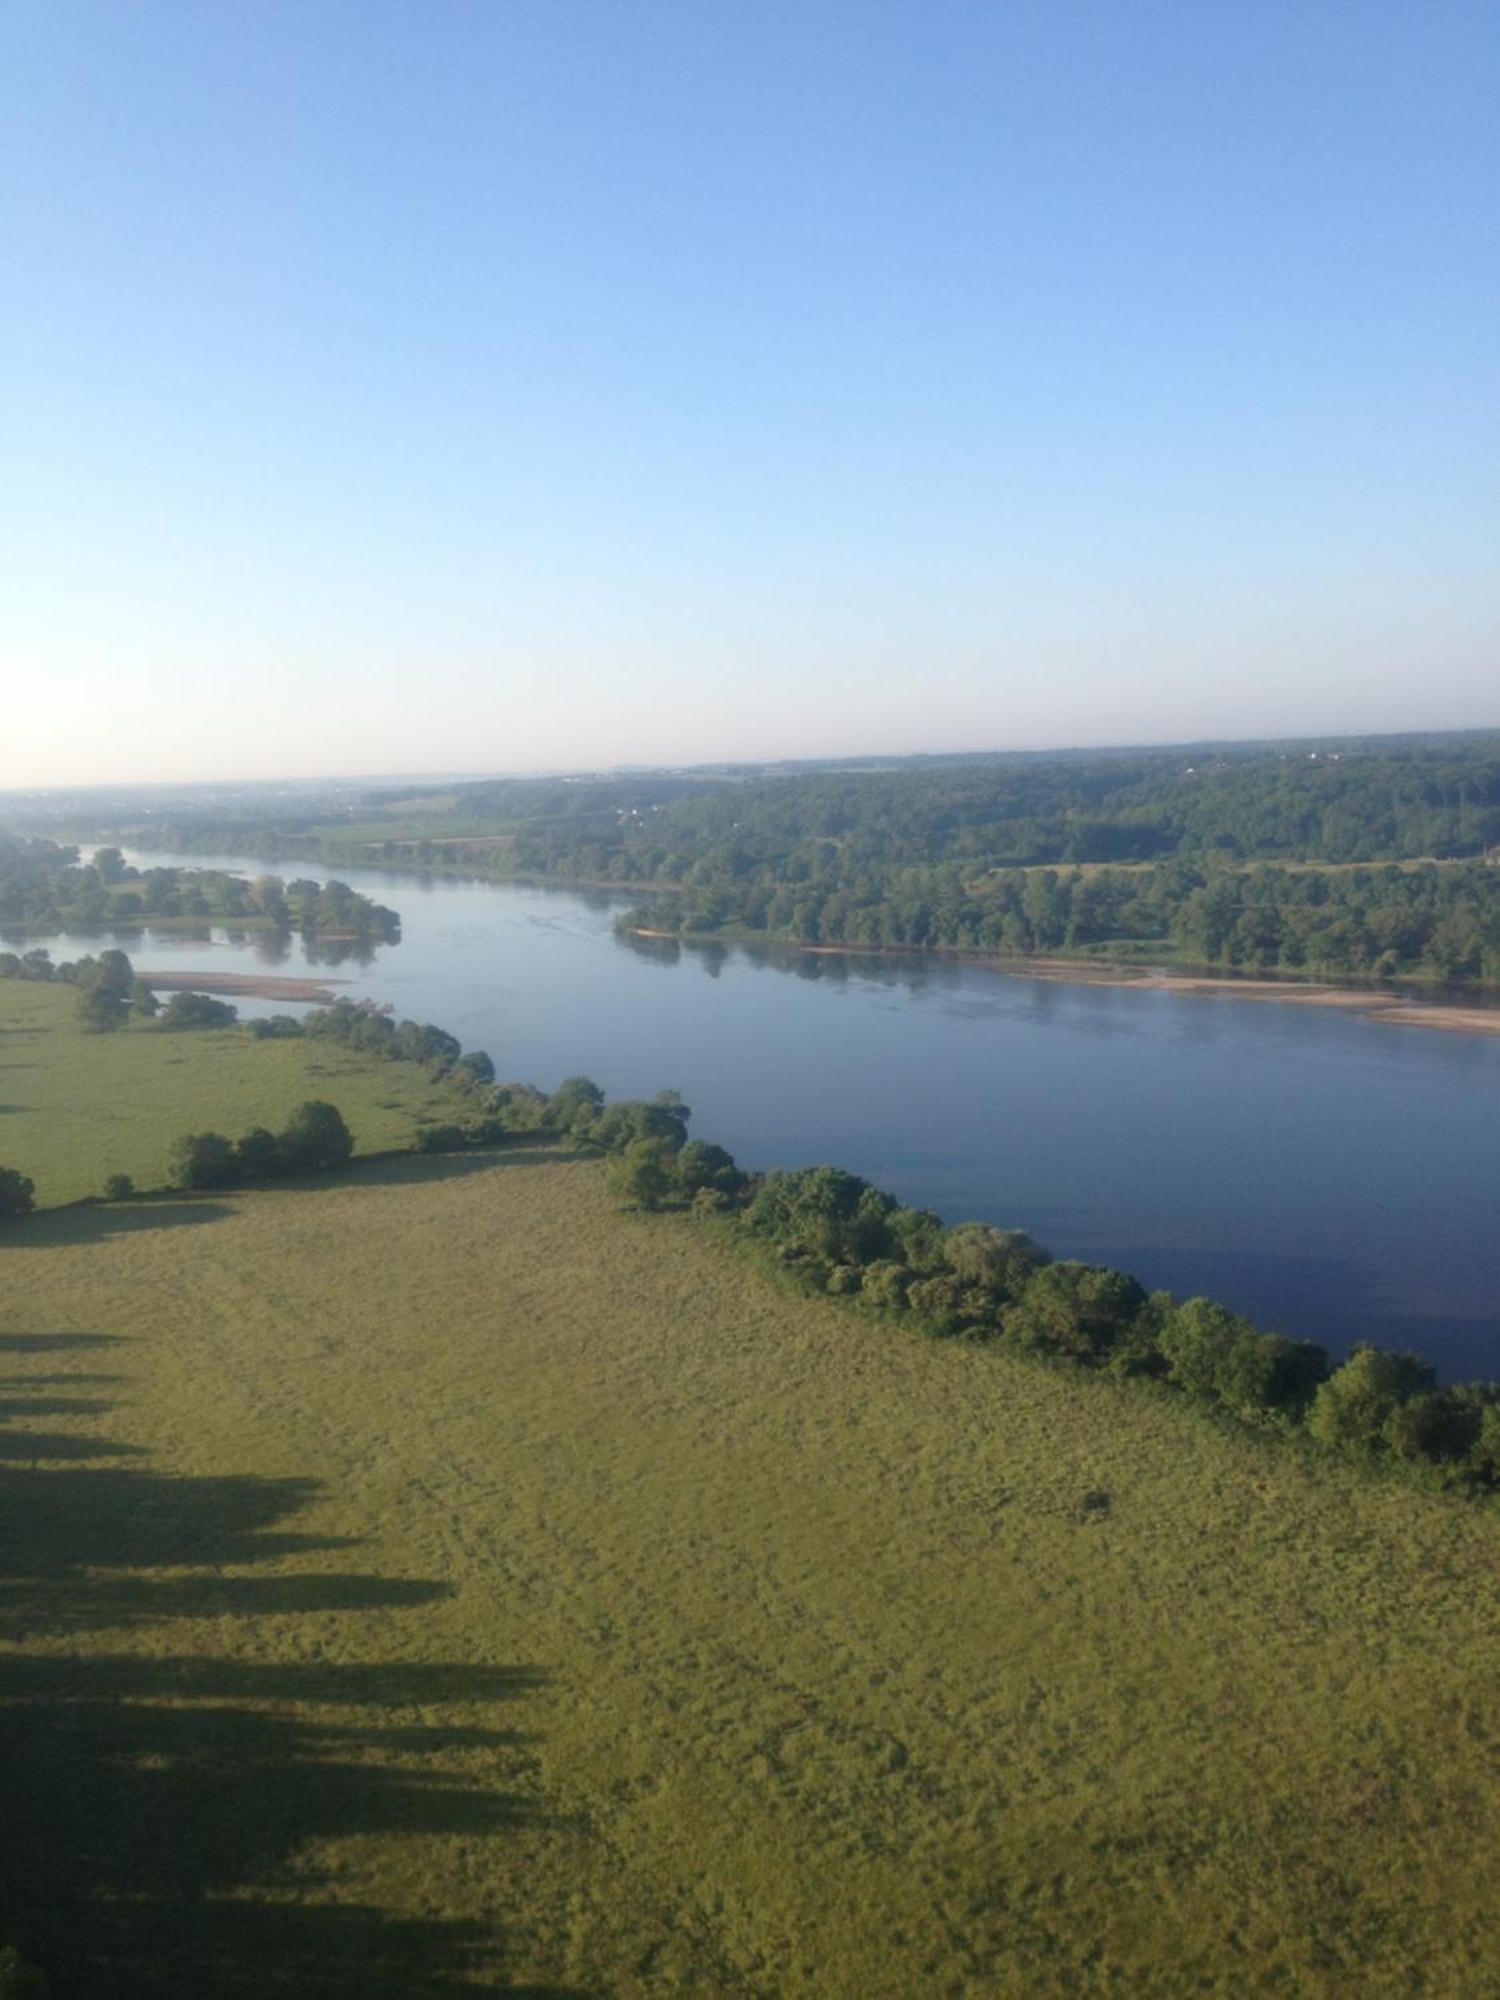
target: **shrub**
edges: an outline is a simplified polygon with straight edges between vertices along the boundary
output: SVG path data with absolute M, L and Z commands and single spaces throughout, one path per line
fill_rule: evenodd
M 1384 1425 L 1384 1441 L 1394 1457 L 1410 1461 L 1451 1462 L 1467 1458 L 1478 1440 L 1484 1411 L 1450 1390 L 1419 1395 L 1393 1408 Z
M 123 1025 L 127 1014 L 127 1006 L 117 994 L 103 986 L 87 986 L 80 992 L 78 1004 L 79 1018 L 84 1028 L 92 1032 L 109 1032 Z
M 236 1143 L 235 1150 L 240 1180 L 252 1182 L 270 1179 L 287 1170 L 281 1140 L 265 1127 L 255 1127 L 245 1134 Z
M 854 1296 L 862 1290 L 863 1275 L 858 1266 L 844 1264 L 834 1266 L 829 1273 L 825 1288 L 831 1294 L 837 1296 Z
M 945 1230 L 938 1216 L 930 1210 L 895 1207 L 885 1218 L 893 1253 L 899 1260 L 915 1270 L 924 1273 L 934 1271 L 943 1260 Z
M 908 1267 L 892 1259 L 878 1259 L 863 1268 L 861 1295 L 866 1304 L 888 1310 L 904 1310 L 908 1300 L 908 1290 L 914 1275 Z
M 736 1166 L 732 1155 L 724 1148 L 699 1140 L 684 1145 L 676 1159 L 676 1171 L 679 1187 L 684 1197 L 691 1198 L 704 1189 L 714 1189 L 729 1198 L 743 1190 L 746 1177 Z
M 173 1145 L 170 1182 L 175 1187 L 188 1192 L 231 1187 L 241 1179 L 241 1166 L 232 1143 L 223 1135 L 213 1132 L 186 1135 Z
M 612 1191 L 638 1208 L 649 1211 L 661 1208 L 676 1193 L 676 1182 L 673 1170 L 673 1149 L 667 1140 L 659 1138 L 642 1138 L 630 1142 L 610 1166 L 609 1183 Z
M 1337 1450 L 1359 1453 L 1384 1450 L 1388 1445 L 1387 1427 L 1396 1408 L 1417 1396 L 1430 1395 L 1435 1387 L 1435 1372 L 1414 1355 L 1359 1345 L 1344 1364 L 1319 1386 L 1308 1413 L 1307 1428 L 1321 1442 Z
M 106 1178 L 103 1191 L 105 1200 L 113 1202 L 127 1200 L 135 1194 L 135 1186 L 131 1176 L 123 1173 L 115 1173 Z
M 1250 1331 L 1233 1342 L 1220 1361 L 1216 1377 L 1217 1393 L 1226 1406 L 1244 1415 L 1272 1412 L 1301 1414 L 1328 1372 L 1326 1351 L 1312 1342 L 1295 1342 L 1280 1335 Z
M 271 1016 L 253 1019 L 248 1024 L 251 1035 L 257 1039 L 289 1039 L 301 1037 L 304 1033 L 303 1024 L 295 1017 L 284 1013 Z
M 963 1280 L 990 1289 L 1005 1298 L 1018 1299 L 1033 1272 L 1050 1261 L 1050 1255 L 1023 1231 L 1001 1230 L 985 1223 L 972 1222 L 956 1225 L 945 1233 L 941 1255 L 948 1268 Z
M 546 1122 L 555 1129 L 575 1138 L 586 1137 L 605 1104 L 605 1094 L 598 1084 L 583 1076 L 575 1076 L 565 1080 L 546 1102 Z
M 233 1025 L 238 1017 L 236 1008 L 229 1003 L 199 992 L 177 992 L 172 995 L 159 1017 L 159 1025 L 168 1029 L 216 1029 Z
M 1157 1345 L 1167 1364 L 1170 1381 L 1192 1394 L 1209 1400 L 1220 1395 L 1221 1373 L 1237 1344 L 1255 1332 L 1251 1322 L 1206 1298 L 1195 1297 L 1169 1311 L 1157 1334 Z
M 533 1086 L 521 1083 L 508 1083 L 497 1086 L 492 1092 L 488 1101 L 489 1111 L 507 1133 L 543 1131 L 549 1127 L 549 1109 L 547 1096 Z
M 354 1140 L 339 1110 L 331 1104 L 320 1100 L 305 1101 L 294 1111 L 280 1135 L 281 1154 L 287 1172 L 307 1173 L 327 1170 L 346 1163 L 354 1150 Z
M 955 1274 L 943 1273 L 917 1279 L 908 1286 L 907 1301 L 909 1308 L 930 1322 L 936 1330 L 944 1334 L 957 1334 L 966 1324 L 965 1306 L 969 1289 Z
M 1147 1303 L 1145 1292 L 1133 1278 L 1113 1270 L 1066 1260 L 1035 1270 L 1020 1299 L 1005 1315 L 1004 1331 L 1025 1347 L 1068 1355 L 1080 1360 L 1100 1360 L 1125 1336 Z
M 17 1170 L 9 1168 L 0 1168 L 0 1217 L 23 1215 L 32 1211 L 34 1204 L 34 1181 Z
M 430 1155 L 447 1154 L 466 1150 L 469 1143 L 468 1135 L 455 1123 L 440 1123 L 423 1127 L 416 1135 L 415 1148 L 419 1153 Z

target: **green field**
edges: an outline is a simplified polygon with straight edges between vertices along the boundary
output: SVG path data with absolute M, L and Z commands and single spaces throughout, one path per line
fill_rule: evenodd
M 545 1995 L 1482 1995 L 1496 1990 L 1500 1848 L 1500 1525 L 1492 1511 L 1365 1479 L 1128 1388 L 914 1335 L 780 1290 L 686 1217 L 620 1213 L 597 1163 L 524 1149 L 496 1159 L 386 1160 L 292 1189 L 71 1210 L 10 1224 L 0 1242 L 0 1636 L 0 1918 L 70 1996 L 344 1995 L 384 2000 L 479 1989 Z
M 311 1098 L 328 1099 L 343 1111 L 361 1154 L 407 1146 L 419 1119 L 451 1120 L 462 1103 L 455 1092 L 416 1064 L 371 1062 L 327 1042 L 255 1041 L 244 1030 L 166 1031 L 140 1019 L 109 1034 L 87 1033 L 77 1026 L 78 994 L 67 985 L 0 980 L 0 1165 L 15 1167 L 35 1180 L 38 1205 L 55 1205 L 99 1193 L 109 1174 L 128 1173 L 142 1189 L 165 1184 L 171 1144 L 186 1132 L 213 1128 L 234 1137 L 257 1123 L 278 1130 L 296 1105 Z

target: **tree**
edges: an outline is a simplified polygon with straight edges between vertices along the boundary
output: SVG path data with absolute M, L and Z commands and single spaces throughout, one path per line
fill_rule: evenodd
M 185 991 L 173 993 L 160 1017 L 160 1026 L 170 1029 L 216 1029 L 233 1025 L 238 1018 L 235 1006 L 202 993 Z
M 34 1206 L 34 1181 L 17 1170 L 0 1167 L 0 1217 L 18 1216 L 31 1212 Z
M 1217 1393 L 1226 1406 L 1246 1415 L 1277 1411 L 1301 1413 L 1329 1371 L 1326 1351 L 1315 1343 L 1293 1341 L 1279 1334 L 1250 1332 L 1235 1340 L 1221 1359 L 1216 1376 Z
M 90 984 L 80 992 L 78 1006 L 79 1020 L 86 1030 L 93 1032 L 109 1032 L 124 1025 L 126 1009 L 120 998 L 102 986 Z
M 453 1080 L 464 1086 L 479 1088 L 493 1085 L 496 1075 L 494 1063 L 487 1053 L 481 1050 L 474 1050 L 462 1054 L 454 1064 L 451 1073 Z
M 1066 1260 L 1042 1267 L 1030 1279 L 1019 1303 L 1007 1312 L 1005 1332 L 1024 1345 L 1085 1360 L 1102 1359 L 1125 1334 L 1147 1303 L 1146 1295 L 1135 1279 L 1117 1271 Z
M 1429 1395 L 1435 1388 L 1435 1372 L 1415 1355 L 1359 1345 L 1345 1362 L 1318 1389 L 1308 1414 L 1307 1429 L 1319 1441 L 1335 1449 L 1356 1453 L 1383 1450 L 1388 1445 L 1387 1427 L 1396 1409 L 1416 1396 Z
M 547 1123 L 574 1138 L 586 1136 L 605 1104 L 605 1093 L 599 1085 L 585 1076 L 574 1076 L 565 1080 L 547 1101 Z
M 127 1200 L 135 1194 L 134 1182 L 130 1174 L 116 1173 L 106 1177 L 103 1190 L 105 1200 L 113 1202 Z
M 346 1163 L 353 1151 L 354 1141 L 341 1113 L 334 1105 L 319 1100 L 310 1100 L 297 1107 L 279 1137 L 285 1171 L 298 1173 L 326 1170 Z
M 233 1145 L 225 1136 L 214 1132 L 184 1135 L 172 1147 L 170 1178 L 172 1186 L 187 1191 L 200 1191 L 235 1186 L 241 1177 L 241 1167 Z
M 673 1169 L 673 1149 L 663 1139 L 639 1139 L 630 1143 L 611 1163 L 609 1181 L 611 1191 L 640 1209 L 651 1211 L 661 1208 L 676 1193 L 676 1181 Z
M 1022 1230 L 1004 1230 L 978 1222 L 961 1223 L 948 1230 L 943 1245 L 943 1261 L 962 1279 L 1011 1297 L 1019 1295 L 1033 1271 L 1050 1261 L 1049 1254 Z
M 160 1003 L 154 991 L 142 980 L 136 978 L 132 983 L 130 994 L 131 1009 L 135 1014 L 151 1019 L 160 1013 Z
M 1255 1332 L 1251 1322 L 1206 1298 L 1196 1296 L 1171 1311 L 1158 1333 L 1158 1346 L 1168 1365 L 1170 1379 L 1191 1394 L 1205 1398 L 1218 1397 L 1221 1388 L 1220 1373 L 1236 1343 Z
M 282 1141 L 267 1128 L 256 1126 L 240 1137 L 235 1146 L 240 1179 L 247 1182 L 267 1180 L 288 1169 L 285 1161 Z
M 123 1002 L 130 997 L 134 983 L 134 972 L 129 957 L 122 950 L 110 949 L 100 954 L 91 983 Z
M 685 1145 L 677 1155 L 676 1171 L 679 1186 L 684 1197 L 691 1200 L 700 1190 L 711 1189 L 726 1195 L 736 1194 L 743 1188 L 745 1177 L 737 1167 L 731 1154 L 724 1147 L 696 1139 Z

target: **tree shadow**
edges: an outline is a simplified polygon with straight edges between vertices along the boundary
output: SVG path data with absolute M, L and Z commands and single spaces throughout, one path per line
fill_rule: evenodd
M 0 1394 L 0 1423 L 22 1418 L 65 1415 L 78 1416 L 96 1416 L 108 1413 L 115 1405 L 102 1399 L 65 1396 L 38 1396 L 6 1397 Z
M 288 1187 L 302 1187 L 312 1191 L 325 1186 L 372 1185 L 398 1186 L 455 1180 L 494 1170 L 550 1165 L 573 1155 L 555 1145 L 544 1143 L 481 1149 L 462 1153 L 427 1155 L 415 1154 L 384 1155 L 361 1162 L 357 1160 L 339 1173 L 305 1181 L 284 1183 Z
M 149 1230 L 201 1225 L 221 1220 L 232 1212 L 222 1204 L 213 1200 L 145 1197 L 122 1203 L 85 1202 L 68 1207 L 40 1211 L 6 1225 L 5 1249 L 44 1248 L 92 1244 L 110 1238 Z
M 130 1444 L 73 1433 L 0 1430 L 0 1461 L 20 1461 L 24 1462 L 86 1460 L 145 1456 L 141 1448 Z
M 124 1344 L 125 1337 L 106 1333 L 80 1331 L 63 1333 L 0 1333 L 0 1356 L 42 1353 L 63 1353 Z M 120 1377 L 82 1376 L 66 1375 L 43 1378 L 34 1376 L 22 1378 L 28 1381 L 119 1381 Z
M 323 1489 L 314 1479 L 174 1476 L 90 1459 L 131 1455 L 132 1446 L 18 1430 L 3 1433 L 10 1460 L 0 1471 L 0 1700 L 0 1934 L 46 1971 L 55 2000 L 249 2000 L 269 1992 L 366 2000 L 415 2000 L 482 1989 L 561 1998 L 564 1988 L 517 1984 L 508 1977 L 505 1936 L 490 1924 L 397 1914 L 349 1897 L 347 1880 L 313 1864 L 312 1842 L 497 1840 L 543 1824 L 534 1739 L 514 1724 L 515 1705 L 546 1680 L 539 1668 L 397 1658 L 347 1663 L 322 1657 L 327 1623 L 299 1634 L 300 1615 L 380 1613 L 376 1629 L 385 1645 L 407 1643 L 389 1623 L 449 1594 L 444 1582 L 364 1574 L 324 1566 L 348 1542 L 294 1526 Z M 275 1621 L 249 1643 L 280 1658 L 226 1656 L 225 1618 Z M 4 1336 L 11 1352 L 42 1352 L 106 1336 Z M 142 1634 L 148 1652 L 90 1648 L 90 1633 Z M 172 1620 L 201 1622 L 175 1649 Z

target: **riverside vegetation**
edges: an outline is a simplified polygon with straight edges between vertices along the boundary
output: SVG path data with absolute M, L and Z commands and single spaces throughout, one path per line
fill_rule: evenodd
M 249 930 L 300 932 L 303 936 L 388 942 L 400 940 L 399 916 L 341 882 L 299 878 L 288 882 L 270 874 L 250 882 L 236 874 L 204 869 L 153 867 L 142 870 L 127 862 L 116 847 L 100 847 L 86 864 L 76 846 L 0 833 L 0 933 L 32 931 L 199 927 L 208 922 Z
M 622 923 L 633 929 L 811 945 L 1101 957 L 1292 974 L 1491 981 L 1500 976 L 1500 739 L 1473 736 L 903 761 L 887 767 L 726 771 L 457 785 L 437 797 L 373 794 L 363 812 L 265 811 L 227 819 L 178 813 L 152 837 L 183 853 L 250 847 L 260 853 L 649 892 Z
M 1128 1274 L 1071 1260 L 1055 1261 L 1023 1232 L 971 1222 L 947 1229 L 934 1212 L 907 1207 L 855 1175 L 831 1166 L 749 1175 L 719 1145 L 687 1139 L 690 1113 L 676 1092 L 612 1104 L 590 1078 L 572 1077 L 550 1094 L 525 1083 L 496 1084 L 493 1060 L 432 1025 L 396 1021 L 381 1007 L 344 1001 L 300 1019 L 286 1014 L 253 1022 L 249 1038 L 261 1043 L 331 1045 L 350 1056 L 418 1067 L 442 1085 L 459 1116 L 425 1122 L 407 1142 L 425 1153 L 455 1152 L 524 1138 L 565 1138 L 613 1156 L 612 1186 L 646 1211 L 680 1202 L 754 1252 L 766 1253 L 799 1288 L 828 1294 L 883 1317 L 905 1316 L 934 1336 L 993 1346 L 1179 1393 L 1224 1414 L 1438 1483 L 1486 1492 L 1500 1484 L 1500 1382 L 1481 1381 L 1438 1387 L 1435 1370 L 1418 1357 L 1362 1344 L 1332 1372 L 1324 1348 L 1265 1331 L 1211 1300 L 1148 1293 Z M 215 1130 L 179 1134 L 171 1147 L 171 1184 L 185 1191 L 220 1189 L 343 1165 L 354 1145 L 339 1108 L 311 1098 L 276 1133 L 260 1122 L 235 1141 Z M 101 991 L 121 1011 L 134 984 L 125 955 L 112 953 L 82 983 L 84 1020 Z M 0 1211 L 24 1212 L 31 1176 L 15 1166 L 0 1183 Z M 108 1192 L 134 1192 L 133 1180 L 109 1175 Z

